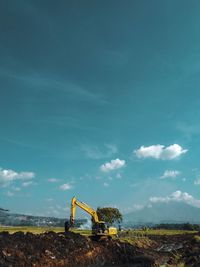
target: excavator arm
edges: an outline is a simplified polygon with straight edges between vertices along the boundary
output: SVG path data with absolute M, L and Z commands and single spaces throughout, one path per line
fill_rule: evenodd
M 70 222 L 70 226 L 73 226 L 74 225 L 74 221 L 76 212 L 76 208 L 77 206 L 84 210 L 85 211 L 89 214 L 91 215 L 93 223 L 99 223 L 99 219 L 96 211 L 85 203 L 83 202 L 78 201 L 75 196 L 74 198 L 73 196 L 71 203 L 71 209 Z

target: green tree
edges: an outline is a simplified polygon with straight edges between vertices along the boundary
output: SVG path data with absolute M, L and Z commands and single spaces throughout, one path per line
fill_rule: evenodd
M 116 222 L 119 223 L 121 223 L 123 219 L 122 215 L 118 209 L 117 208 L 107 207 L 102 208 L 98 207 L 97 210 L 97 212 L 99 219 L 100 220 L 104 221 L 108 224 L 112 224 Z

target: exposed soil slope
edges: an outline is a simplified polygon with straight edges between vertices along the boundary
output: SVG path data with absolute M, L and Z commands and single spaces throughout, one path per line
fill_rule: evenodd
M 70 232 L 68 234 L 51 232 L 36 235 L 31 233 L 24 234 L 23 232 L 18 232 L 10 235 L 7 231 L 0 233 L 0 266 L 3 267 L 64 267 L 86 267 L 104 266 L 109 267 L 113 266 L 134 267 L 171 266 L 200 267 L 200 237 L 194 238 L 193 234 L 166 236 L 153 235 L 143 239 L 138 238 L 134 239 L 134 244 L 131 245 L 128 241 L 122 241 L 117 240 L 107 241 L 106 240 L 97 242 L 92 240 L 88 237 Z M 127 236 L 127 240 L 131 238 Z
M 50 232 L 43 234 L 35 235 L 31 233 L 24 234 L 22 231 L 11 235 L 5 231 L 0 234 L 0 267 L 17 266 L 21 267 L 30 266 L 42 267 L 71 266 L 82 267 L 86 266 L 90 267 L 97 266 L 128 266 L 147 267 L 154 266 L 155 262 L 155 257 L 146 255 L 141 251 L 137 248 L 127 243 L 116 241 L 104 241 L 96 242 L 87 237 L 85 237 L 79 234 L 71 233 L 66 234 Z

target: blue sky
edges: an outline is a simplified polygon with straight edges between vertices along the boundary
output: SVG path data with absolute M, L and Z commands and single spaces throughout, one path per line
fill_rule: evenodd
M 101 206 L 115 206 L 125 213 L 142 207 L 151 203 L 168 197 L 174 201 L 187 201 L 189 196 L 191 206 L 199 200 L 200 173 L 199 164 L 200 152 L 199 148 L 200 138 L 200 17 L 200 2 L 196 0 L 143 1 L 33 1 L 1 1 L 0 6 L 0 165 L 0 206 L 7 208 L 14 212 L 67 217 L 70 211 L 65 209 L 66 204 L 70 205 L 70 200 L 73 195 L 94 207 Z

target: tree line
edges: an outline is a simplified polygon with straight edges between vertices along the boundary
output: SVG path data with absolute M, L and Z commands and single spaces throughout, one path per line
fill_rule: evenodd
M 200 231 L 200 224 L 192 224 L 188 222 L 189 223 L 165 223 L 159 224 L 154 227 L 154 229 L 160 229 L 177 230 L 189 230 Z

